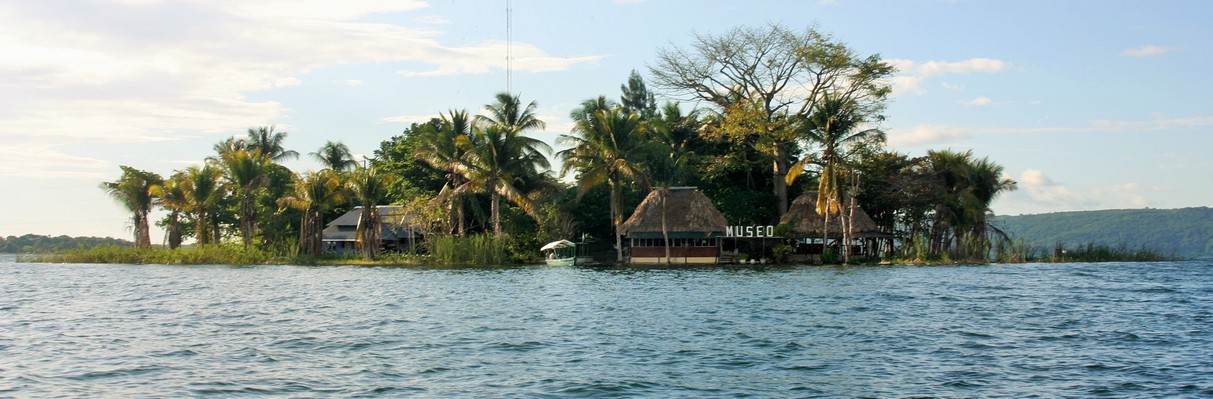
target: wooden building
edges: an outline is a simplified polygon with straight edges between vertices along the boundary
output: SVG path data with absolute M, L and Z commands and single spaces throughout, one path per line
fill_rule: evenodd
M 377 210 L 382 224 L 380 248 L 385 251 L 402 251 L 414 248 L 424 239 L 420 228 L 411 225 L 403 212 L 403 207 L 392 205 L 378 205 Z M 328 223 L 323 231 L 323 244 L 326 252 L 338 252 L 355 251 L 356 245 L 358 224 L 361 218 L 362 207 L 358 206 Z
M 704 194 L 694 187 L 673 187 L 668 189 L 655 189 L 642 201 L 629 219 L 620 226 L 621 233 L 626 237 L 630 248 L 627 262 L 638 265 L 697 264 L 715 264 L 720 260 L 721 240 L 725 233 L 728 223 L 724 216 Z

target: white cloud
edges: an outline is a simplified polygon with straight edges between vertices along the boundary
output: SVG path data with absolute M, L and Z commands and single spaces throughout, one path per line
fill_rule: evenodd
M 973 58 L 968 60 L 954 61 L 935 61 L 919 62 L 903 59 L 885 60 L 897 68 L 898 74 L 892 78 L 894 93 L 920 95 L 926 92 L 921 88 L 924 81 L 931 77 L 952 74 L 993 73 L 1001 73 L 1013 70 L 1014 66 L 1010 63 L 1002 60 L 987 58 Z M 945 83 L 944 87 L 948 89 L 956 89 L 960 87 L 950 83 Z
M 445 17 L 434 15 L 430 15 L 426 16 L 422 16 L 415 19 L 419 23 L 435 25 L 443 25 L 451 23 L 451 21 Z
M 1025 128 L 988 128 L 972 129 L 975 132 L 994 134 L 1031 134 L 1054 133 L 1142 133 L 1160 131 L 1185 130 L 1199 129 L 1213 127 L 1213 117 L 1173 117 L 1158 116 L 1148 120 L 1090 120 L 1087 125 L 1077 126 L 1048 126 Z
M 1196 128 L 1213 126 L 1213 117 L 1166 118 L 1168 117 L 1157 116 L 1151 120 L 1137 121 L 1113 120 L 1094 120 L 1090 122 L 1092 129 L 1108 131 L 1147 131 Z
M 97 159 L 68 155 L 44 143 L 30 142 L 15 142 L 11 141 L 0 147 L 0 176 L 12 176 L 42 178 L 80 178 L 98 180 L 107 176 L 99 170 L 113 166 L 108 162 Z M 30 167 L 37 164 L 39 167 Z
M 925 93 L 921 86 L 926 77 L 921 76 L 899 75 L 891 77 L 890 82 L 894 93 L 899 94 L 909 94 L 920 95 Z
M 1067 210 L 1114 209 L 1139 208 L 1150 206 L 1150 202 L 1144 193 L 1146 190 L 1137 183 L 1133 182 L 1104 186 L 1077 188 L 1053 180 L 1040 170 L 1026 168 L 1017 179 L 1018 189 L 999 201 L 1001 206 L 1032 212 Z M 1153 188 L 1149 191 L 1158 191 L 1158 188 Z
M 992 73 L 1000 73 L 1012 70 L 1012 64 L 1002 60 L 987 58 L 973 58 L 968 60 L 954 61 L 937 61 L 933 60 L 920 63 L 912 60 L 894 59 L 886 61 L 897 67 L 899 73 L 920 76 L 933 76 L 947 74 Z
M 984 96 L 979 96 L 975 98 L 966 102 L 965 104 L 971 106 L 987 106 L 993 104 L 993 100 L 991 98 Z
M 21 173 L 93 173 L 113 165 L 67 153 L 62 144 L 119 143 L 177 139 L 242 130 L 248 126 L 272 123 L 289 111 L 281 103 L 246 99 L 246 92 L 301 85 L 301 78 L 314 69 L 343 64 L 394 62 L 422 62 L 437 66 L 426 74 L 484 73 L 503 66 L 504 43 L 490 43 L 469 47 L 446 46 L 437 40 L 441 32 L 429 29 L 437 20 L 423 28 L 360 21 L 370 15 L 414 11 L 428 6 L 421 0 L 358 0 L 337 3 L 325 0 L 280 1 L 226 0 L 211 2 L 164 2 L 152 0 L 100 0 L 67 6 L 49 2 L 24 2 L 0 8 L 0 55 L 0 92 L 0 138 L 8 151 L 0 174 Z M 515 69 L 530 72 L 556 71 L 599 60 L 599 56 L 555 57 L 530 44 L 514 43 Z M 28 145 L 14 150 L 18 138 Z M 362 81 L 348 80 L 343 83 L 358 86 Z M 24 165 L 19 173 L 13 163 Z
M 399 115 L 397 116 L 387 117 L 382 120 L 389 122 L 405 124 L 406 125 L 410 125 L 414 123 L 423 123 L 428 121 L 435 117 L 435 115 Z
M 1099 187 L 1092 189 L 1092 194 L 1097 197 L 1100 203 L 1102 208 L 1142 208 L 1148 206 L 1150 202 L 1147 199 L 1141 192 L 1143 191 L 1139 184 L 1134 182 L 1104 187 Z
M 428 60 L 439 65 L 435 68 L 427 71 L 414 71 L 404 70 L 399 73 L 406 77 L 429 76 L 444 76 L 466 74 L 483 74 L 495 69 L 504 69 L 507 43 L 499 41 L 491 41 L 472 47 L 446 49 L 442 52 L 445 57 Z M 549 55 L 533 45 L 522 43 L 513 43 L 510 50 L 513 59 L 512 66 L 514 70 L 534 73 L 564 70 L 576 64 L 596 62 L 606 57 L 600 56 L 560 57 Z
M 909 133 L 904 133 L 890 132 L 888 135 L 888 142 L 890 146 L 914 146 L 936 144 L 952 142 L 969 138 L 971 134 L 969 130 L 951 126 L 935 125 L 920 125 L 911 129 Z
M 408 11 L 424 8 L 429 5 L 424 1 L 416 0 L 346 0 L 339 2 L 327 0 L 281 0 L 259 1 L 241 1 L 237 0 L 229 2 L 223 7 L 234 14 L 249 18 L 270 20 L 295 19 L 337 20 L 346 21 L 373 14 Z
M 1171 49 L 1151 45 L 1147 45 L 1141 47 L 1126 49 L 1121 52 L 1122 56 L 1142 58 L 1160 56 L 1166 55 L 1171 52 Z
M 1087 199 L 1083 196 L 1075 192 L 1067 186 L 1055 182 L 1041 171 L 1034 169 L 1028 169 L 1022 172 L 1017 182 L 1019 189 L 1027 193 L 1030 199 L 1036 202 L 1043 203 L 1057 209 L 1073 209 L 1082 208 Z

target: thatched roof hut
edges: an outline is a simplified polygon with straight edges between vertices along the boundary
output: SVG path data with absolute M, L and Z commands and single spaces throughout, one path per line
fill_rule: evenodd
M 721 236 L 725 231 L 728 223 L 725 217 L 706 196 L 695 187 L 672 187 L 668 191 L 664 206 L 667 232 L 671 238 L 703 238 Z M 631 238 L 660 238 L 662 233 L 662 189 L 655 189 L 642 201 L 629 219 L 620 226 L 621 233 Z
M 801 237 L 822 237 L 823 217 L 816 212 L 818 191 L 807 191 L 793 201 L 787 212 L 780 220 L 780 224 L 790 224 L 792 232 Z M 861 207 L 855 204 L 853 226 L 853 233 L 859 237 L 880 233 L 879 227 Z M 850 197 L 843 195 L 842 213 L 830 216 L 828 231 L 830 237 L 842 237 L 842 219 L 852 214 L 848 207 L 851 203 Z

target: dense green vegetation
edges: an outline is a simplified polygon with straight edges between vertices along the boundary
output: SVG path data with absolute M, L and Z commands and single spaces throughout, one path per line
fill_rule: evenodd
M 1069 252 L 1086 248 L 1089 244 L 1112 248 L 1137 248 L 1189 258 L 1213 258 L 1213 207 L 1174 209 L 1138 209 L 1065 212 L 1032 215 L 1002 216 L 995 218 L 993 224 L 1017 240 L 1022 240 L 1025 245 L 1045 251 L 1052 251 L 1059 243 Z
M 54 237 L 42 235 L 27 234 L 22 236 L 16 236 L 0 237 L 0 253 L 41 253 L 63 251 L 71 249 L 88 249 L 96 247 L 134 247 L 133 243 L 127 240 L 117 239 L 109 237 L 71 237 L 64 235 Z
M 567 148 L 557 153 L 529 134 L 546 126 L 535 114 L 536 105 L 510 93 L 498 93 L 476 115 L 466 110 L 449 110 L 383 141 L 367 165 L 356 165 L 343 143 L 330 142 L 310 155 L 324 165 L 321 171 L 292 172 L 278 162 L 300 155 L 284 146 L 287 133 L 270 126 L 249 128 L 245 137 L 233 136 L 214 145 L 215 155 L 167 176 L 123 165 L 121 178 L 101 185 L 121 205 L 131 212 L 137 249 L 148 251 L 148 211 L 158 206 L 168 212 L 158 224 L 167 230 L 168 251 L 218 252 L 235 262 L 266 260 L 258 256 L 311 260 L 327 259 L 320 244 L 322 223 L 358 205 L 363 208 L 357 239 L 364 260 L 380 258 L 376 204 L 401 204 L 406 210 L 402 217 L 425 232 L 429 261 L 461 263 L 534 260 L 541 242 L 585 235 L 615 249 L 622 260 L 619 225 L 653 187 L 698 186 L 733 225 L 775 225 L 786 212 L 792 198 L 815 188 L 818 214 L 846 221 L 842 198 L 853 198 L 871 212 L 882 231 L 900 236 L 901 246 L 884 255 L 924 260 L 949 259 L 984 260 L 998 239 L 986 222 L 990 204 L 1000 193 L 1015 189 L 1015 182 L 1002 178 L 1002 166 L 972 153 L 946 150 L 915 157 L 888 151 L 880 128 L 895 69 L 876 55 L 861 55 L 833 37 L 811 28 L 799 32 L 774 25 L 735 28 L 717 36 L 695 35 L 690 47 L 661 49 L 648 75 L 669 101 L 660 104 L 641 74 L 634 71 L 621 86 L 619 101 L 593 94 L 569 115 L 575 127 L 557 142 Z M 685 110 L 677 100 L 693 100 L 700 108 Z M 563 165 L 558 174 L 550 168 L 555 158 Z M 178 249 L 192 237 L 195 249 Z

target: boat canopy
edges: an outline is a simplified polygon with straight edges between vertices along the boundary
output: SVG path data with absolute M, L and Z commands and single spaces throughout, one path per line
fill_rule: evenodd
M 541 251 L 549 250 L 553 250 L 559 248 L 568 248 L 576 246 L 573 242 L 566 240 L 558 240 L 560 241 L 555 241 L 547 244 L 540 248 Z

